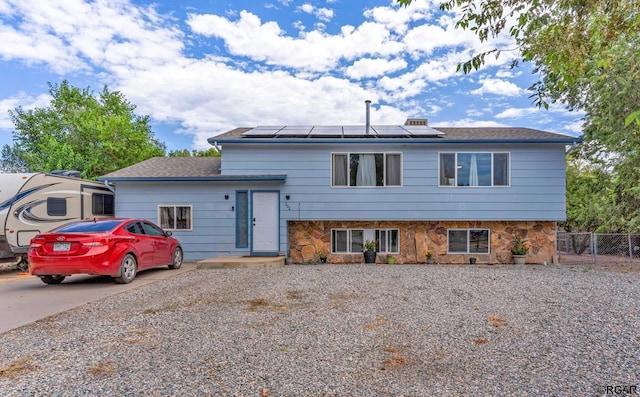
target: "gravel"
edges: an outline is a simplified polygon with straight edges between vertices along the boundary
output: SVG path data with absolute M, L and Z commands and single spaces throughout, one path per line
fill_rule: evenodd
M 580 396 L 606 395 L 606 386 L 623 386 L 640 393 L 640 273 L 608 273 L 591 271 L 588 267 L 530 266 L 293 265 L 276 268 L 197 270 L 113 296 L 2 334 L 0 341 L 0 396 L 38 395 L 81 396 L 89 395 L 148 396 L 186 395 L 195 396 L 430 396 L 443 395 Z

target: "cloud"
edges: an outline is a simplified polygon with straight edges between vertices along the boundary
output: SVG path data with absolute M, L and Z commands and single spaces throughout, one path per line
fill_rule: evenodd
M 18 95 L 3 99 L 0 99 L 0 130 L 11 130 L 15 127 L 9 116 L 9 111 L 12 111 L 21 106 L 25 110 L 30 110 L 39 107 L 44 107 L 48 106 L 51 99 L 50 94 L 42 94 L 35 97 L 27 95 L 23 93 L 19 93 Z
M 522 94 L 523 90 L 514 83 L 495 78 L 484 78 L 480 80 L 481 86 L 480 88 L 471 91 L 471 94 L 476 95 L 492 94 L 502 96 L 517 96 Z
M 306 3 L 298 7 L 298 10 L 313 15 L 322 21 L 329 22 L 334 16 L 334 12 L 332 9 L 324 8 L 320 8 L 316 7 L 308 3 Z
M 529 108 L 510 108 L 503 111 L 495 115 L 496 118 L 520 118 L 534 113 L 538 110 L 533 107 Z
M 256 15 L 243 10 L 238 20 L 232 21 L 217 15 L 207 14 L 201 15 L 191 14 L 187 21 L 193 32 L 206 37 L 214 37 L 223 39 L 230 54 L 238 56 L 245 56 L 259 62 L 265 62 L 270 65 L 302 69 L 321 72 L 327 72 L 336 67 L 341 60 L 349 60 L 366 55 L 386 56 L 400 52 L 402 48 L 401 44 L 391 40 L 388 30 L 380 24 L 366 22 L 356 28 L 347 25 L 342 28 L 340 34 L 332 35 L 317 30 L 306 32 L 299 38 L 288 37 L 275 21 L 263 23 Z
M 369 77 L 375 77 L 383 75 L 387 73 L 398 71 L 407 67 L 407 63 L 404 59 L 396 58 L 391 60 L 383 59 L 379 59 L 364 58 L 356 61 L 350 66 L 346 68 L 345 73 L 347 76 L 353 79 L 359 79 Z

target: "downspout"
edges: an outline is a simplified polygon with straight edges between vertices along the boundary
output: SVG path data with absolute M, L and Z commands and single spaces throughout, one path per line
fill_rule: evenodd
M 111 192 L 115 194 L 115 190 L 110 186 L 108 180 L 104 180 L 104 184 L 106 188 L 110 190 Z

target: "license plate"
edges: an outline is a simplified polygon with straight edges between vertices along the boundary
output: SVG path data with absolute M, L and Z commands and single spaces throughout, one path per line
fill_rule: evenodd
M 53 251 L 69 251 L 70 249 L 70 243 L 66 242 L 55 242 L 53 247 Z

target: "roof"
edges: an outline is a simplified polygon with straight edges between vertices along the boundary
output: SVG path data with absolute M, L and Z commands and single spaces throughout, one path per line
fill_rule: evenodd
M 221 159 L 218 157 L 155 157 L 99 177 L 99 180 L 114 182 L 115 181 L 200 181 L 206 180 L 211 181 L 272 181 L 283 182 L 287 179 L 285 175 L 221 175 Z
M 388 136 L 376 133 L 376 125 L 372 127 L 371 133 L 367 135 L 363 134 L 358 135 L 346 134 L 338 135 L 334 134 L 330 137 L 320 134 L 316 135 L 308 134 L 304 137 L 273 133 L 269 136 L 258 133 L 262 129 L 272 131 L 276 128 L 282 128 L 278 131 L 310 129 L 310 126 L 284 126 L 282 127 L 271 127 L 237 128 L 208 139 L 211 144 L 238 143 L 272 143 L 276 142 L 287 143 L 333 143 L 337 142 L 344 143 L 351 141 L 355 142 L 380 143 L 392 143 L 396 142 L 409 143 L 514 143 L 556 143 L 569 144 L 581 142 L 582 138 L 528 128 L 516 127 L 470 127 L 466 128 L 450 127 L 430 127 L 440 135 L 422 135 L 409 133 L 405 136 Z M 401 126 L 377 126 L 379 130 L 386 128 L 404 128 Z M 365 131 L 365 126 L 360 127 Z M 414 127 L 403 127 L 409 129 Z M 341 128 L 339 125 L 334 128 Z

